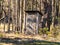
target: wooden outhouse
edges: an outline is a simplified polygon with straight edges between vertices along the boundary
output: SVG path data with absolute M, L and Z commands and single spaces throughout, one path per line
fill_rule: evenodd
M 42 15 L 42 13 L 38 11 L 26 11 L 26 32 L 24 33 L 29 34 L 38 34 L 39 25 L 40 19 Z

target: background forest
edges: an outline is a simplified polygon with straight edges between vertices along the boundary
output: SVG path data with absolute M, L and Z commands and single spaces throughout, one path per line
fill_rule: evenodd
M 60 13 L 60 1 L 58 0 L 0 0 L 0 26 L 1 24 L 5 26 L 1 27 L 4 28 L 2 30 L 6 31 L 7 28 L 9 33 L 10 30 L 14 31 L 18 31 L 18 30 L 22 33 L 24 33 L 26 20 L 26 12 L 24 11 L 37 11 L 42 12 L 40 13 L 44 16 L 41 16 L 41 18 L 40 23 L 44 24 L 39 28 L 39 35 L 40 33 L 44 34 L 45 32 L 45 34 L 50 33 L 54 34 L 52 35 L 56 34 L 56 32 L 58 33 L 59 32 L 60 28 L 60 15 L 59 17 Z M 6 25 L 7 25 L 7 26 L 6 27 Z M 58 31 L 57 31 L 57 30 L 58 30 Z

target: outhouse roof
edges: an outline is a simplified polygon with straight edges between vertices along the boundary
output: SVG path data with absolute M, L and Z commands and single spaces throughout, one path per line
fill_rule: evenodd
M 43 14 L 39 11 L 26 11 L 24 12 L 31 13 L 39 13 L 42 17 Z

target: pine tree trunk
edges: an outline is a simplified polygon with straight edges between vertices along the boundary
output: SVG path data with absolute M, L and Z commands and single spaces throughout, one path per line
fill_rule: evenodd
M 54 22 L 55 16 L 56 11 L 55 13 L 55 0 L 52 0 L 52 23 L 50 27 L 50 30 L 51 32 L 54 26 Z

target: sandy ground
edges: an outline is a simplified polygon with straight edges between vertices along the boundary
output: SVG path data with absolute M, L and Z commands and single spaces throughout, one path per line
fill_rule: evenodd
M 10 33 L 6 33 L 2 35 L 5 35 L 2 37 L 9 38 L 13 38 L 11 39 L 18 38 L 24 38 L 22 39 L 27 38 L 38 40 L 43 40 L 55 42 L 60 42 L 60 36 L 56 37 L 58 38 L 48 37 L 44 37 L 41 35 L 31 35 L 19 34 Z
M 10 43 L 9 44 L 5 43 L 4 43 L 0 43 L 0 45 L 14 45 Z

